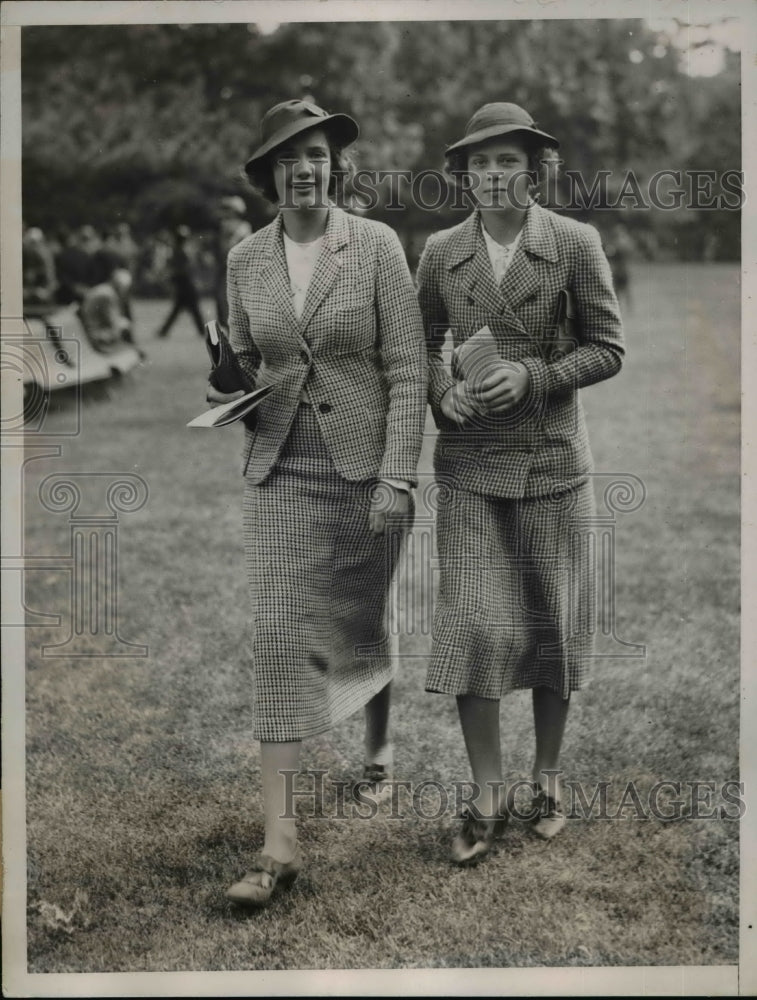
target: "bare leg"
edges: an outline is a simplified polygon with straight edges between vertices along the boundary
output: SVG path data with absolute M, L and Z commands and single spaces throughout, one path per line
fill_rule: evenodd
M 261 742 L 261 764 L 265 822 L 265 839 L 261 854 L 265 857 L 257 859 L 254 868 L 239 881 L 230 886 L 226 894 L 231 901 L 247 906 L 258 907 L 267 905 L 280 881 L 282 887 L 291 885 L 298 873 L 301 863 L 301 856 L 298 848 L 292 796 L 287 791 L 292 788 L 293 775 L 285 776 L 281 771 L 294 771 L 298 769 L 300 746 L 299 742 Z
M 287 787 L 292 788 L 291 777 L 288 783 L 281 771 L 298 769 L 301 743 L 297 742 L 261 742 L 261 755 L 262 785 L 264 801 L 265 825 L 265 840 L 262 852 L 278 861 L 285 862 L 291 861 L 294 856 L 297 842 L 296 826 L 292 797 L 287 795 Z
M 569 699 L 564 699 L 557 693 L 546 687 L 535 687 L 533 691 L 533 708 L 536 743 L 536 754 L 532 778 L 554 799 L 559 802 L 561 798 L 561 784 L 557 773 L 559 766 L 559 757 L 569 706 Z
M 486 699 L 471 695 L 459 695 L 457 699 L 458 711 L 472 773 L 473 780 L 478 787 L 478 794 L 474 801 L 482 817 L 492 817 L 498 810 L 498 785 L 502 780 L 500 731 L 500 700 Z

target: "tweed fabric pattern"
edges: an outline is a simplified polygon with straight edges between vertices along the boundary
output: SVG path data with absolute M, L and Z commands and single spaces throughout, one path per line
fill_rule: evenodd
M 402 247 L 396 234 L 387 225 L 348 214 L 331 206 L 320 253 L 306 295 L 301 318 L 295 316 L 283 242 L 281 216 L 234 247 L 228 256 L 228 286 L 230 341 L 249 377 L 260 383 L 272 378 L 278 381 L 277 389 L 259 405 L 256 429 L 245 433 L 243 473 L 255 482 L 263 482 L 274 467 L 296 415 L 303 388 L 312 404 L 326 447 L 339 474 L 353 482 L 376 477 L 417 483 L 417 465 L 423 437 L 427 391 L 427 364 L 419 306 Z
M 458 489 L 440 491 L 437 525 L 441 585 L 435 602 L 432 653 L 426 680 L 427 691 L 498 699 L 513 689 L 545 686 L 565 697 L 585 684 L 596 624 L 596 584 L 594 530 L 595 507 L 592 483 L 588 482 L 574 489 L 562 491 L 550 497 L 506 499 Z
M 245 480 L 243 515 L 245 556 L 251 599 L 252 636 L 250 650 L 254 697 L 253 737 L 266 741 L 294 741 L 322 733 L 360 708 L 392 679 L 394 665 L 385 624 L 387 597 L 399 553 L 412 519 L 397 519 L 384 535 L 374 535 L 368 527 L 372 482 L 350 482 L 336 471 L 312 406 L 301 404 L 275 468 L 261 484 L 248 474 Z
M 610 271 L 598 233 L 592 226 L 568 219 L 532 203 L 528 210 L 513 257 L 501 285 L 495 282 L 477 210 L 461 224 L 428 237 L 418 269 L 417 284 L 429 358 L 429 398 L 439 431 L 434 460 L 436 474 L 450 486 L 501 497 L 538 496 L 579 485 L 594 468 L 579 389 L 615 375 L 622 365 L 624 346 L 621 320 Z M 484 325 L 489 325 L 503 359 L 523 363 L 530 375 L 529 393 L 511 412 L 479 418 L 460 428 L 444 417 L 439 406 L 444 393 L 462 377 L 446 348 L 446 334 L 451 330 L 452 346 L 457 347 Z M 578 335 L 573 349 L 559 360 L 550 360 L 547 339 L 561 288 L 572 291 L 578 319 Z

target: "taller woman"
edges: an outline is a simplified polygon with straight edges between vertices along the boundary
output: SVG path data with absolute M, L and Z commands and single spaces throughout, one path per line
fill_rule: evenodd
M 609 267 L 596 229 L 539 207 L 530 193 L 545 152 L 558 146 L 556 139 L 537 128 L 528 112 L 511 103 L 491 103 L 480 108 L 469 121 L 464 137 L 446 150 L 448 170 L 472 193 L 476 210 L 462 224 L 429 237 L 419 266 L 418 283 L 430 364 L 430 400 L 439 430 L 434 468 L 441 487 L 437 524 L 441 572 L 427 690 L 455 695 L 477 794 L 452 847 L 453 859 L 463 864 L 486 854 L 508 814 L 501 794 L 500 698 L 515 688 L 532 688 L 536 744 L 533 771 L 536 832 L 550 838 L 563 826 L 558 763 L 571 692 L 581 687 L 592 646 L 594 593 L 588 542 L 594 508 L 591 455 L 578 389 L 617 374 L 624 356 L 621 323 Z M 568 291 L 577 319 L 573 343 L 553 344 L 552 334 L 561 293 Z M 458 353 L 450 369 L 441 350 L 449 327 Z M 470 338 L 488 325 L 491 336 L 487 355 L 485 334 Z
M 251 380 L 276 382 L 275 391 L 259 406 L 256 428 L 245 432 L 244 540 L 252 602 L 251 664 L 254 678 L 254 737 L 260 740 L 266 839 L 249 872 L 227 892 L 233 901 L 254 906 L 265 905 L 277 887 L 292 883 L 301 863 L 287 773 L 297 770 L 301 740 L 324 732 L 356 710 L 366 706 L 365 779 L 376 782 L 391 772 L 391 748 L 387 734 L 392 667 L 384 624 L 384 609 L 401 539 L 412 518 L 411 496 L 422 440 L 427 388 L 422 324 L 413 284 L 398 237 L 388 226 L 347 214 L 332 202 L 339 174 L 346 166 L 343 150 L 357 138 L 359 126 L 351 118 L 296 99 L 276 105 L 263 117 L 260 144 L 245 166 L 252 184 L 281 209 L 273 222 L 233 247 L 227 260 L 230 342 Z M 219 403 L 231 397 L 209 390 L 209 399 Z

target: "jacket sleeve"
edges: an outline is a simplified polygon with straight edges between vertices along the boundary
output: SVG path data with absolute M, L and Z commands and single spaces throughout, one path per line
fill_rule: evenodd
M 248 316 L 243 307 L 236 277 L 236 263 L 230 254 L 228 262 L 227 277 L 227 297 L 229 308 L 229 342 L 240 363 L 241 368 L 254 384 L 263 358 L 254 343 L 250 332 Z
M 523 364 L 528 368 L 534 390 L 539 397 L 558 391 L 576 389 L 596 383 L 614 376 L 621 369 L 625 351 L 621 318 L 610 269 L 597 230 L 588 225 L 583 228 L 577 245 L 572 287 L 576 304 L 578 324 L 578 343 L 575 350 L 557 361 L 547 362 L 537 357 L 523 358 Z
M 400 241 L 393 231 L 387 229 L 378 252 L 376 283 L 376 304 L 380 353 L 389 391 L 385 451 L 379 474 L 380 478 L 406 481 L 417 484 L 417 466 L 420 455 L 425 424 L 427 373 L 421 318 L 412 280 Z
M 420 261 L 417 274 L 418 298 L 422 317 L 428 362 L 429 378 L 429 401 L 434 411 L 438 410 L 442 397 L 457 382 L 445 364 L 442 351 L 449 323 L 445 305 L 439 286 L 439 273 L 441 264 L 435 251 L 431 236 L 426 243 Z

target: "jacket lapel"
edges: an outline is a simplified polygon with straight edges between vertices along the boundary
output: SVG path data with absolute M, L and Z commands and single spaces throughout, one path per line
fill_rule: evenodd
M 508 324 L 525 333 L 522 322 L 514 312 L 510 299 L 503 294 L 503 290 L 495 282 L 491 263 L 481 229 L 481 220 L 479 211 L 475 210 L 462 226 L 458 236 L 457 244 L 450 257 L 448 266 L 451 271 L 455 269 L 471 303 L 479 305 L 489 315 L 502 316 Z
M 500 291 L 495 285 L 494 278 L 483 237 L 480 231 L 480 214 L 476 211 L 462 224 L 448 262 L 448 269 L 456 274 L 471 302 L 479 305 L 487 312 L 499 314 L 504 307 L 505 303 Z
M 261 252 L 267 259 L 261 268 L 261 277 L 271 296 L 280 309 L 282 316 L 291 327 L 296 334 L 300 331 L 294 310 L 282 234 L 282 221 L 280 213 L 269 227 L 267 243 L 261 248 Z
M 330 209 L 324 239 L 306 295 L 303 311 L 299 324 L 300 329 L 304 332 L 313 316 L 324 299 L 330 291 L 340 271 L 343 261 L 342 248 L 349 243 L 349 233 L 347 215 L 340 209 L 332 205 Z
M 526 301 L 537 293 L 541 287 L 541 281 L 533 264 L 533 258 L 537 257 L 553 262 L 558 260 L 556 244 L 547 214 L 539 205 L 532 203 L 527 212 L 520 239 L 512 260 L 503 280 L 503 294 L 512 310 L 516 310 Z

